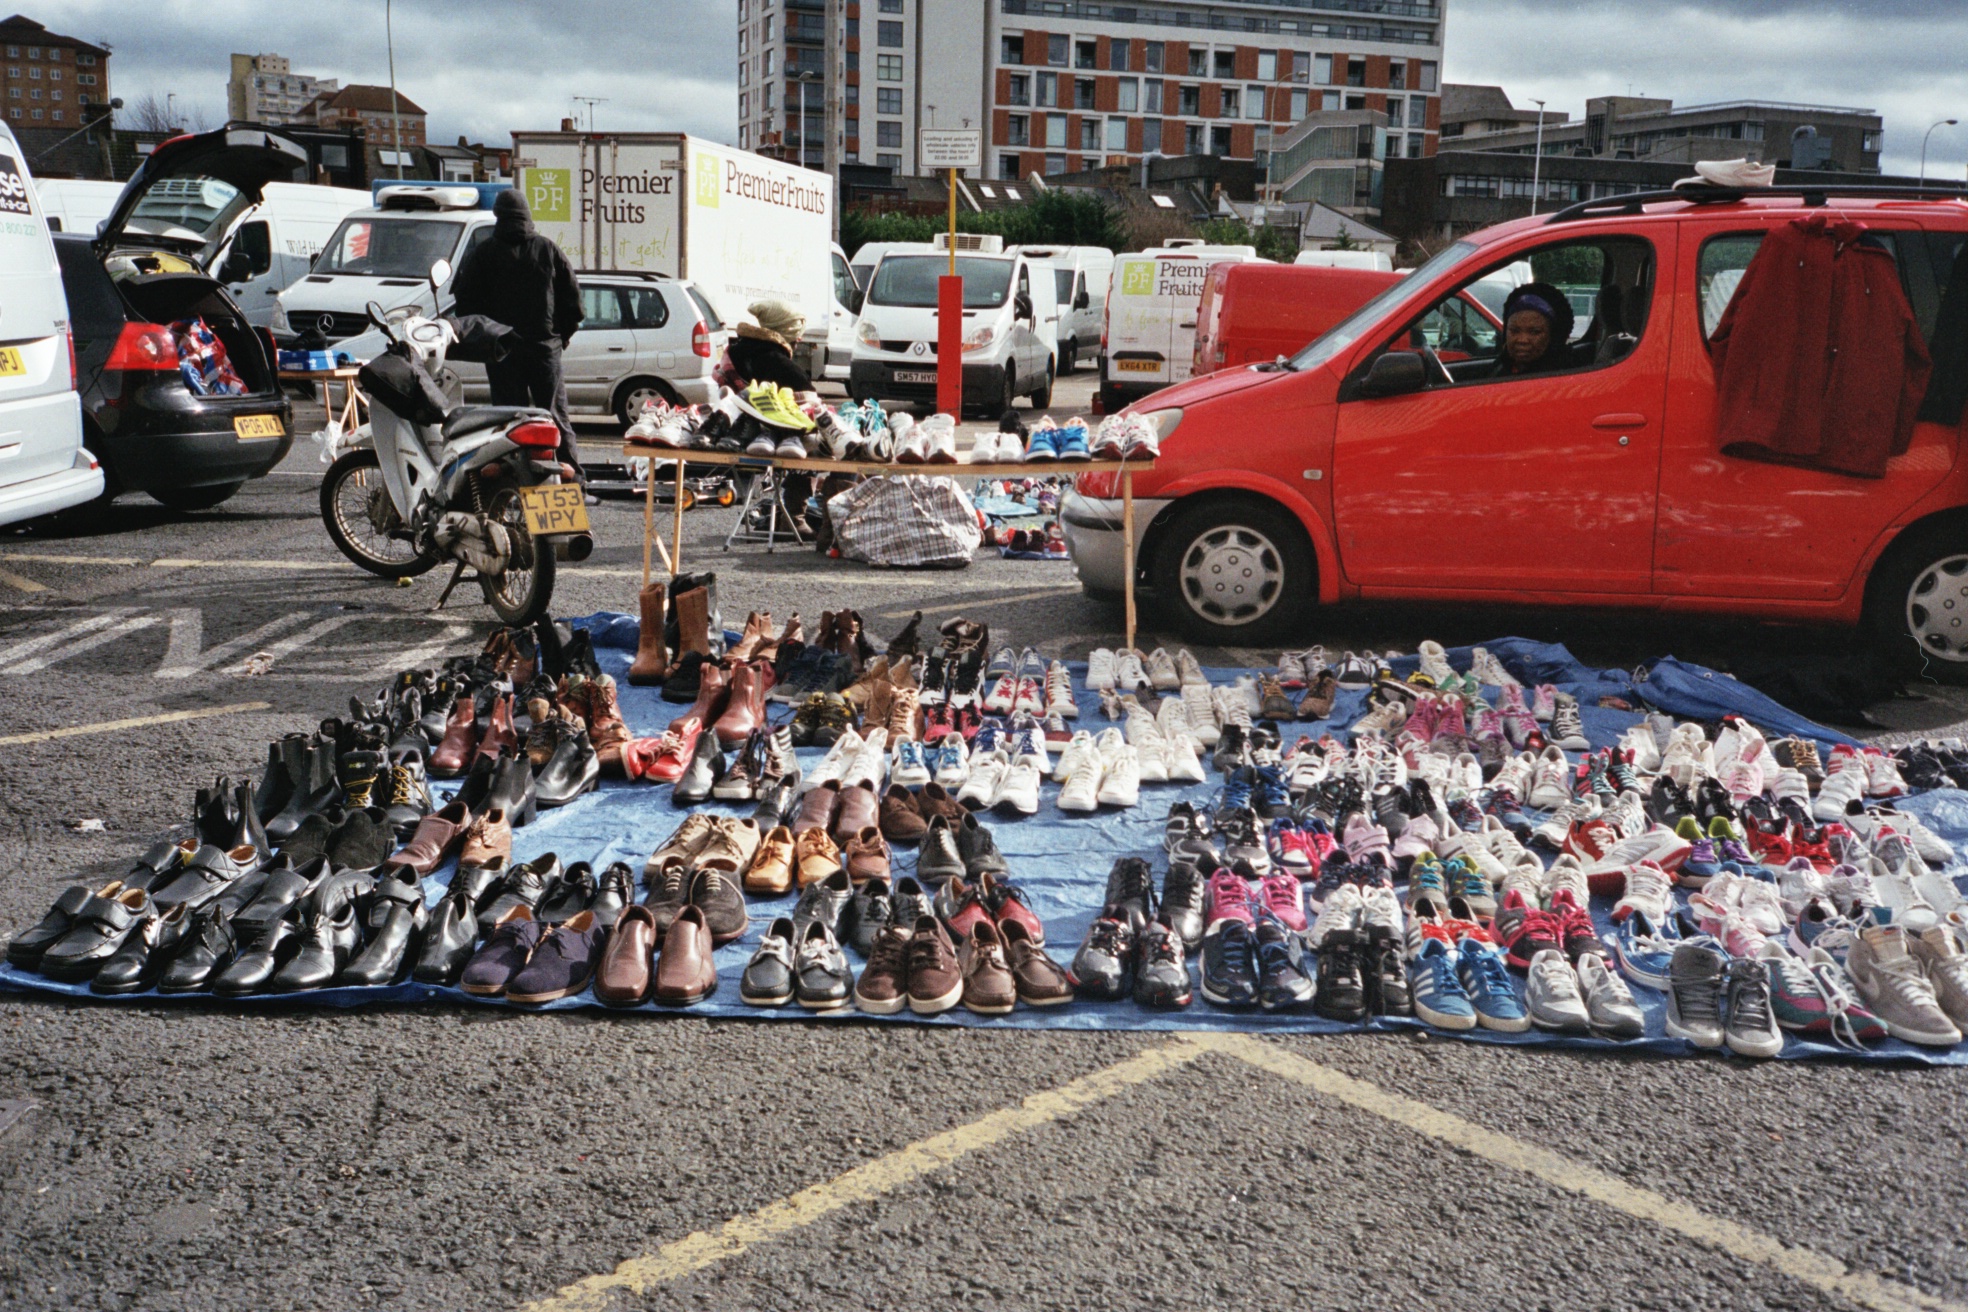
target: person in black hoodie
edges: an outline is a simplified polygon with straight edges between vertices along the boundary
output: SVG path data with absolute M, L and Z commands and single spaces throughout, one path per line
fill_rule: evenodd
M 454 278 L 454 314 L 486 316 L 513 329 L 513 340 L 505 358 L 485 365 L 493 405 L 536 406 L 551 411 L 561 431 L 560 457 L 586 483 L 569 415 L 560 354 L 583 320 L 580 290 L 568 259 L 553 242 L 535 231 L 527 203 L 517 190 L 501 191 L 494 200 L 495 234 L 468 252 Z

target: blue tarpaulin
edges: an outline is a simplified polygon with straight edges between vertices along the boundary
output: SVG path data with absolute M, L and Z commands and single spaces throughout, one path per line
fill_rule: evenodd
M 1167 867 L 1160 840 L 1169 805 L 1178 800 L 1208 804 L 1221 781 L 1213 774 L 1201 785 L 1144 784 L 1138 807 L 1070 817 L 1056 808 L 1057 785 L 1046 783 L 1037 815 L 987 817 L 1012 874 L 1047 927 L 1047 949 L 1064 965 L 1097 911 L 1109 870 L 1118 856 L 1146 857 L 1158 872 Z M 1734 681 L 1680 662 L 1657 662 L 1645 680 L 1582 666 L 1560 646 L 1509 638 L 1484 645 L 1522 679 L 1553 682 L 1580 697 L 1586 731 L 1596 745 L 1610 745 L 1640 716 L 1597 707 L 1598 696 L 1639 697 L 1678 716 L 1709 718 L 1727 712 L 1743 714 L 1773 734 L 1798 733 L 1829 744 L 1848 740 L 1789 713 Z M 667 787 L 610 780 L 595 792 L 514 832 L 514 863 L 553 851 L 566 863 L 589 860 L 597 871 L 619 859 L 639 870 L 688 812 L 671 804 Z M 870 1022 L 1043 1029 L 1212 1030 L 1291 1033 L 1334 1033 L 1427 1029 L 1419 1021 L 1390 1018 L 1349 1026 L 1308 1013 L 1231 1012 L 1212 1008 L 1198 996 L 1192 1006 L 1172 1014 L 1121 1003 L 1081 1002 L 984 1018 L 960 1008 L 929 1019 L 906 1012 Z M 791 913 L 797 897 L 750 901 L 751 928 L 743 939 L 717 951 L 720 988 L 690 1014 L 828 1023 L 860 1015 L 851 1009 L 835 1013 L 749 1007 L 738 999 L 737 980 L 771 919 Z M 618 678 L 626 721 L 640 734 L 658 733 L 681 708 L 625 681 L 635 642 L 635 623 L 629 617 L 605 613 L 575 622 L 593 633 L 603 667 Z M 1660 996 L 1636 985 L 1632 991 L 1648 1019 L 1648 1037 L 1627 1041 L 1533 1031 L 1511 1036 L 1479 1029 L 1450 1037 L 1486 1044 L 1559 1045 L 1690 1055 L 1692 1046 L 1663 1034 Z M 309 1003 L 330 1006 L 437 1001 L 510 1006 L 450 989 L 410 984 L 244 999 L 226 1006 Z M 1963 851 L 1968 851 L 1968 794 L 1944 789 L 1899 802 Z M 1870 1047 L 1863 1057 L 1968 1065 L 1968 1044 L 1953 1050 L 1924 1049 L 1890 1040 Z M 94 998 L 84 985 L 61 985 L 7 966 L 0 968 L 0 986 Z M 1365 693 L 1341 693 L 1331 721 L 1290 727 L 1313 736 L 1343 729 L 1362 709 Z M 1847 1050 L 1790 1036 L 1784 1058 L 1855 1056 Z M 1081 729 L 1108 727 L 1076 666 Z M 547 1005 L 550 1011 L 599 1006 L 584 994 Z M 701 808 L 719 814 L 748 815 L 751 805 L 713 803 Z M 449 865 L 424 884 L 433 901 L 450 878 Z M 897 849 L 896 875 L 910 873 L 914 852 Z M 1211 669 L 1212 682 L 1230 683 L 1243 671 Z M 104 1002 L 176 1000 L 143 993 Z M 1450 662 L 1466 669 L 1469 652 L 1456 648 Z M 1602 931 L 1610 930 L 1603 903 L 1593 909 Z M 665 1009 L 649 1005 L 624 1014 L 661 1014 Z M 823 753 L 802 750 L 802 761 L 811 766 Z

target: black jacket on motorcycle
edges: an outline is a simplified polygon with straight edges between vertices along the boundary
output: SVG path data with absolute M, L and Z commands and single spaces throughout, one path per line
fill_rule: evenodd
M 563 347 L 580 325 L 583 317 L 580 293 L 570 262 L 556 245 L 536 232 L 525 200 L 515 189 L 499 193 L 494 202 L 495 224 L 493 237 L 481 242 L 466 255 L 453 280 L 455 315 L 481 315 L 511 327 L 520 339 L 535 344 L 553 342 Z

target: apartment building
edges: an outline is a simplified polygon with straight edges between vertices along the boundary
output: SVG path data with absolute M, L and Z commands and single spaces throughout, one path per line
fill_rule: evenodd
M 234 53 L 230 56 L 230 74 L 228 82 L 228 119 L 258 122 L 276 126 L 313 122 L 314 102 L 320 94 L 339 90 L 339 80 L 295 73 L 287 57 L 278 54 L 264 53 L 253 55 Z
M 916 135 L 922 128 L 978 127 L 985 133 L 985 175 L 994 179 L 1063 174 L 1161 156 L 1205 154 L 1264 166 L 1277 139 L 1312 112 L 1371 111 L 1386 117 L 1386 151 L 1391 158 L 1432 155 L 1439 135 L 1441 53 L 1445 0 L 1294 0 L 1121 4 L 1100 0 L 738 0 L 740 144 L 832 170 L 838 162 L 887 166 L 904 175 L 916 173 Z
M 5 56 L 0 84 L 4 89 L 7 122 L 16 129 L 61 128 L 72 130 L 88 122 L 81 110 L 84 102 L 105 106 L 110 98 L 107 69 L 108 51 L 97 45 L 49 31 L 42 25 L 19 14 L 0 21 L 0 49 Z

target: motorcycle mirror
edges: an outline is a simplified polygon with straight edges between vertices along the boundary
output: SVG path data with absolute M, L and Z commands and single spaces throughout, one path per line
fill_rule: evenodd
M 452 271 L 452 267 L 448 260 L 439 257 L 430 268 L 429 277 L 434 291 L 449 279 Z
M 371 300 L 366 303 L 365 310 L 372 325 L 378 328 L 388 329 L 388 320 L 385 312 L 378 302 Z

